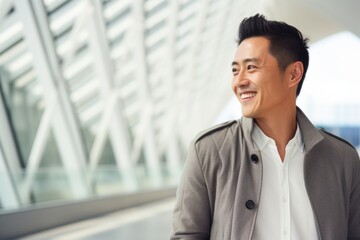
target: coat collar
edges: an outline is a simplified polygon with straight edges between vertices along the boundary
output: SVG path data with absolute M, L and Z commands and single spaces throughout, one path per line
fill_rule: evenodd
M 304 148 L 305 152 L 309 152 L 316 144 L 320 142 L 323 138 L 322 134 L 319 131 L 310 121 L 298 106 L 297 109 L 297 122 L 300 128 L 305 147 Z M 245 139 L 249 148 L 255 150 L 256 148 L 252 140 L 252 132 L 254 128 L 254 122 L 252 118 L 250 118 L 242 117 L 240 120 L 241 126 L 244 136 Z

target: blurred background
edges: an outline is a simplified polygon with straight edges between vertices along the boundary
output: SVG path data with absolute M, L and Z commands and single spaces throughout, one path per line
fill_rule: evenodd
M 360 50 L 360 2 L 356 0 L 341 1 L 331 0 L 126 0 L 0 0 L 0 239 L 28 236 L 37 232 L 125 209 L 132 209 L 132 216 L 121 214 L 124 224 L 140 227 L 147 238 L 140 235 L 139 230 L 131 231 L 131 226 L 106 237 L 97 234 L 103 230 L 86 235 L 90 239 L 166 239 L 169 233 L 172 204 L 189 143 L 198 132 L 215 124 L 240 117 L 241 109 L 231 90 L 231 64 L 235 51 L 238 25 L 242 19 L 256 13 L 261 13 L 270 19 L 284 21 L 295 26 L 310 38 L 310 66 L 297 104 L 316 125 L 346 139 L 360 150 L 360 77 L 358 73 Z M 36 235 L 33 239 L 58 239 L 55 233 L 51 235 Z M 81 235 L 67 235 L 63 239 L 86 239 Z M 115 223 L 106 229 L 121 229 Z M 133 207 L 140 205 L 145 208 L 137 211 Z M 161 218 L 151 218 L 160 213 L 164 213 Z M 152 215 L 147 209 L 157 210 Z

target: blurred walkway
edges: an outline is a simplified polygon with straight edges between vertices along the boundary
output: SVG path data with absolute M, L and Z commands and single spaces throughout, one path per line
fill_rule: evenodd
M 171 198 L 158 202 L 120 211 L 100 217 L 87 220 L 71 224 L 25 237 L 23 240 L 68 240 L 73 239 L 80 240 L 92 240 L 103 239 L 110 240 L 114 239 L 121 240 L 164 240 L 169 239 L 171 228 L 171 219 L 172 211 L 175 199 Z

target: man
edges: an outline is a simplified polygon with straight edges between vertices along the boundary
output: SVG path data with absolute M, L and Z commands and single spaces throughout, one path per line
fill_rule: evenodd
M 300 109 L 296 107 L 296 97 L 300 92 L 308 65 L 307 41 L 297 29 L 283 22 L 268 21 L 261 14 L 242 20 L 239 30 L 238 46 L 232 66 L 233 77 L 232 88 L 242 107 L 243 116 L 240 120 L 228 122 L 201 133 L 191 144 L 182 179 L 177 192 L 177 200 L 173 216 L 173 230 L 171 239 L 195 239 L 228 240 L 257 239 L 276 240 L 282 239 L 309 240 L 318 239 L 329 240 L 360 239 L 360 163 L 358 154 L 352 146 L 343 140 L 330 134 L 315 128 Z

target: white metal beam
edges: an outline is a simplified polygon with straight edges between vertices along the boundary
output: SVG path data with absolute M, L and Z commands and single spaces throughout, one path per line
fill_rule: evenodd
M 125 187 L 131 189 L 135 189 L 137 186 L 136 174 L 131 157 L 131 145 L 125 120 L 120 108 L 120 100 L 117 95 L 116 91 L 113 86 L 114 67 L 110 57 L 110 53 L 106 37 L 105 24 L 102 11 L 103 11 L 103 7 L 100 1 L 96 0 L 92 2 L 88 1 L 89 6 L 88 19 L 89 21 L 88 28 L 90 35 L 89 41 L 91 50 L 97 58 L 95 65 L 95 69 L 99 79 L 102 79 L 101 89 L 102 95 L 107 105 L 111 105 L 103 113 L 101 126 L 104 126 L 98 130 L 104 131 L 105 122 L 110 121 L 106 130 L 109 135 L 117 164 L 118 167 L 125 180 Z M 97 138 L 100 140 L 95 140 L 96 144 L 94 147 L 98 148 L 103 144 L 102 142 L 106 140 L 101 132 L 98 132 Z M 96 162 L 96 155 L 93 155 L 92 168 Z M 94 149 L 94 154 L 100 150 L 98 149 Z
M 20 202 L 18 197 L 17 194 L 11 174 L 7 167 L 7 166 L 2 149 L 1 145 L 0 148 L 0 196 L 1 208 L 5 209 L 12 208 L 17 208 L 20 206 Z
M 3 155 L 7 162 L 8 169 L 10 173 L 14 178 L 19 176 L 20 173 L 21 175 L 22 169 L 20 163 L 20 159 L 19 154 L 20 154 L 17 150 L 15 146 L 16 145 L 14 137 L 12 131 L 11 133 L 11 128 L 12 128 L 9 122 L 9 119 L 7 115 L 5 102 L 3 102 L 3 97 L 1 91 L 0 94 L 0 127 L 1 131 L 0 138 L 0 145 L 5 146 L 7 147 L 2 149 Z M 0 79 L 2 82 L 3 80 L 4 79 Z
M 14 141 L 13 137 L 10 131 L 11 128 L 8 121 L 5 110 L 5 105 L 3 101 L 3 96 L 0 90 L 0 127 L 1 131 L 0 140 L 0 201 L 4 208 L 19 207 L 21 203 L 17 193 L 17 188 L 14 183 L 15 179 L 19 178 L 21 173 L 21 169 L 19 164 L 20 160 L 19 159 L 15 148 Z M 7 146 L 5 148 L 1 146 Z
M 138 100 L 138 101 L 142 102 L 145 109 L 141 112 L 141 116 L 139 129 L 143 129 L 143 131 L 138 131 L 135 139 L 137 142 L 134 147 L 134 151 L 133 156 L 139 156 L 141 148 L 136 146 L 143 144 L 146 158 L 146 165 L 153 184 L 158 185 L 162 183 L 162 179 L 161 168 L 159 160 L 158 151 L 156 147 L 156 140 L 153 127 L 154 126 L 152 117 L 153 101 L 151 94 L 151 90 L 147 76 L 149 73 L 147 69 L 144 28 L 146 19 L 144 19 L 144 2 L 141 0 L 134 0 L 132 7 L 132 15 L 134 27 L 133 28 L 131 34 L 127 40 L 132 48 L 135 54 L 133 64 L 138 65 L 136 72 L 139 85 L 139 96 L 143 98 Z
M 24 29 L 25 40 L 31 48 L 29 50 L 33 56 L 36 56 L 36 61 L 34 61 L 34 67 L 37 72 L 38 79 L 44 88 L 44 98 L 47 103 L 54 102 L 53 114 L 49 113 L 50 116 L 44 115 L 42 122 L 50 125 L 43 126 L 41 124 L 38 129 L 42 129 L 40 136 L 35 137 L 43 141 L 49 129 L 44 128 L 52 127 L 63 165 L 66 171 L 71 188 L 74 197 L 79 198 L 88 196 L 88 188 L 84 178 L 79 174 L 84 172 L 83 164 L 85 161 L 84 156 L 81 151 L 81 145 L 73 138 L 77 131 L 73 132 L 69 125 L 69 116 L 65 114 L 61 96 L 61 92 L 56 84 L 61 82 L 61 75 L 56 73 L 53 75 L 51 63 L 58 63 L 56 57 L 48 26 L 42 24 L 47 24 L 47 17 L 43 6 L 40 0 L 31 1 L 23 0 L 14 0 L 16 12 L 26 25 Z M 34 172 L 36 172 L 42 156 L 42 146 L 37 149 L 33 149 L 35 156 L 28 160 L 30 175 L 24 177 L 27 179 L 24 182 L 25 189 L 30 189 Z M 74 177 L 73 171 L 79 172 L 78 176 Z M 44 112 L 51 112 L 47 108 Z M 36 13 L 31 10 L 35 9 Z
M 20 194 L 23 200 L 27 200 L 29 196 L 31 190 L 31 186 L 38 170 L 47 142 L 49 135 L 50 128 L 53 115 L 55 108 L 55 103 L 56 99 L 55 98 L 46 103 L 48 104 L 43 114 L 33 142 L 31 150 L 25 171 L 25 177 L 20 189 Z
M 173 107 L 176 103 L 177 93 L 175 70 L 176 46 L 176 36 L 178 28 L 177 27 L 179 11 L 179 1 L 172 1 L 170 4 L 170 13 L 168 19 L 168 24 L 167 51 L 168 53 L 166 62 L 164 61 L 163 65 L 165 65 L 167 70 L 162 77 L 168 79 L 165 81 L 166 87 L 166 99 L 167 104 L 165 116 L 163 119 L 162 126 L 159 136 L 160 148 L 160 152 L 165 153 L 166 159 L 167 169 L 171 176 L 175 178 L 177 177 L 181 168 L 181 162 L 179 156 L 179 151 L 177 143 L 176 145 L 176 140 L 178 137 L 176 129 L 176 117 L 178 109 Z
M 57 92 L 63 117 L 58 118 L 64 120 L 63 122 L 67 125 L 65 130 L 69 136 L 70 142 L 73 146 L 71 149 L 75 155 L 80 169 L 85 170 L 87 156 L 84 149 L 84 144 L 81 137 L 79 126 L 76 119 L 75 114 L 71 105 L 70 98 L 61 68 L 55 48 L 52 35 L 48 23 L 47 15 L 42 0 L 34 0 L 29 3 L 35 11 L 35 16 L 36 22 L 39 27 L 41 38 L 43 44 L 41 48 L 47 58 L 46 64 L 42 65 L 40 64 L 42 71 L 46 71 L 43 77 L 49 77 L 44 79 L 39 79 L 43 81 L 48 85 L 46 89 L 54 87 Z
M 191 114 L 191 109 L 194 105 L 195 98 L 197 93 L 194 90 L 197 81 L 201 80 L 196 77 L 197 72 L 197 68 L 202 67 L 197 64 L 200 56 L 198 51 L 203 47 L 200 42 L 202 35 L 202 31 L 206 23 L 206 14 L 208 10 L 209 6 L 209 1 L 199 1 L 191 6 L 192 7 L 197 9 L 197 13 L 194 19 L 194 29 L 192 33 L 192 42 L 189 47 L 187 51 L 189 52 L 187 61 L 183 71 L 182 71 L 184 75 L 179 78 L 182 82 L 178 82 L 179 85 L 182 86 L 180 95 L 176 100 L 175 107 L 178 111 L 176 119 L 176 126 L 182 126 L 182 132 L 178 132 L 180 133 L 184 142 L 188 144 L 193 137 L 194 131 L 195 129 L 197 131 L 192 124 L 188 124 L 188 126 L 183 126 L 183 122 L 190 122 Z

